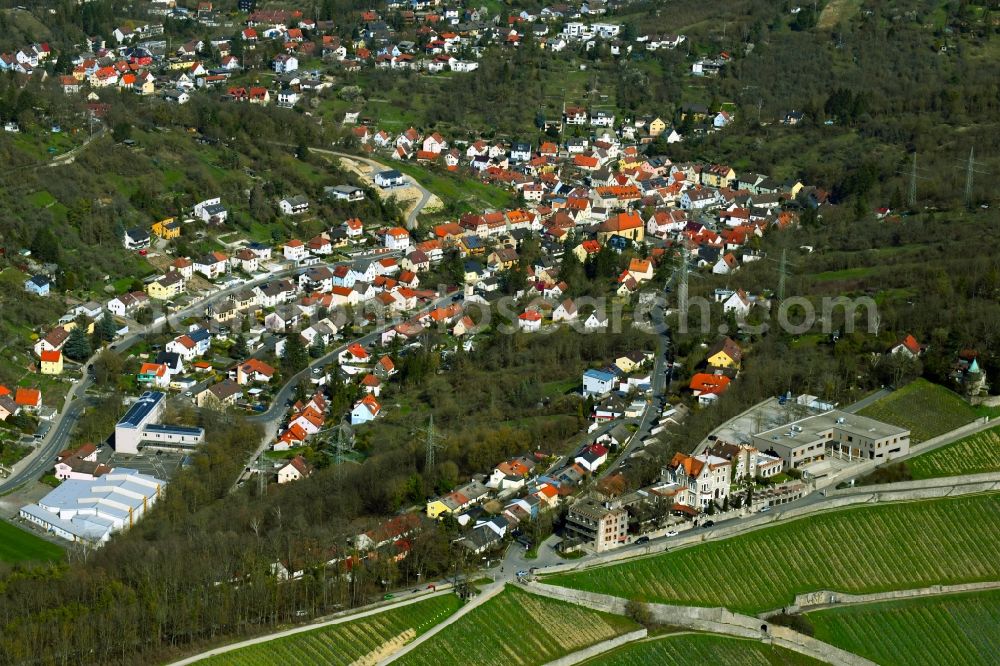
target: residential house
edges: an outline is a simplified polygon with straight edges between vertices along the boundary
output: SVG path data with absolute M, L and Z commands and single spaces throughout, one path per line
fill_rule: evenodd
M 616 383 L 616 376 L 612 373 L 606 371 L 594 369 L 588 369 L 583 374 L 583 396 L 597 396 L 604 395 L 614 390 Z
M 381 411 L 382 407 L 378 400 L 371 394 L 367 394 L 360 400 L 356 402 L 350 414 L 350 419 L 351 425 L 357 425 L 367 423 L 375 419 Z
M 707 362 L 710 367 L 729 369 L 739 369 L 741 365 L 742 355 L 742 351 L 738 344 L 728 337 L 719 340 L 708 350 L 707 357 Z
M 301 455 L 296 455 L 284 465 L 278 469 L 277 476 L 277 484 L 283 484 L 299 480 L 308 477 L 311 473 L 311 468 Z
M 682 453 L 676 453 L 665 470 L 665 480 L 680 486 L 684 489 L 674 497 L 677 503 L 702 510 L 714 503 L 720 506 L 728 496 L 731 483 L 731 462 L 725 459 L 707 454 L 694 456 Z
M 292 197 L 284 198 L 279 201 L 279 209 L 282 214 L 287 215 L 300 215 L 309 211 L 309 199 L 303 195 L 297 195 Z
M 35 275 L 25 281 L 24 288 L 26 292 L 39 296 L 48 296 L 50 291 L 51 282 L 49 278 L 43 275 Z
M 603 501 L 599 498 L 587 497 L 579 500 L 572 505 L 567 514 L 565 528 L 568 538 L 578 540 L 599 553 L 615 548 L 624 544 L 627 540 L 628 512 L 620 503 Z
M 44 375 L 60 375 L 63 371 L 63 355 L 61 351 L 55 350 L 43 350 L 39 356 L 40 362 L 40 372 Z

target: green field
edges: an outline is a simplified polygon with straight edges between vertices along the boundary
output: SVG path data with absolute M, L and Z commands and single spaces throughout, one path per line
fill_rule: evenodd
M 589 666 L 641 666 L 649 664 L 660 666 L 684 666 L 718 664 L 724 666 L 809 666 L 823 663 L 784 648 L 765 645 L 761 642 L 711 634 L 698 634 L 690 633 L 664 636 L 630 644 L 585 662 Z
M 401 647 L 453 614 L 461 605 L 457 596 L 448 594 L 355 620 L 300 633 L 225 653 L 199 662 L 211 666 L 259 666 L 307 664 L 349 664 L 366 656 L 373 657 L 389 645 Z
M 423 665 L 434 666 L 476 664 L 480 666 L 494 665 L 498 666 L 542 664 L 567 654 L 636 629 L 638 625 L 627 618 L 608 614 L 527 593 L 517 588 L 507 587 L 502 593 L 478 607 L 397 661 L 400 665 Z
M 918 456 L 906 462 L 914 479 L 922 479 L 980 473 L 1000 471 L 1000 425 L 958 440 L 950 444 Z
M 0 561 L 12 563 L 27 561 L 51 561 L 61 559 L 64 551 L 59 547 L 34 535 L 0 520 Z
M 887 422 L 911 430 L 911 443 L 922 442 L 969 423 L 976 418 L 975 410 L 959 396 L 950 390 L 922 379 L 917 379 L 858 412 L 859 414 Z
M 865 657 L 885 666 L 898 665 L 902 666 L 948 664 L 954 666 L 990 665 L 1000 663 L 1000 590 L 948 596 L 914 599 L 843 607 L 814 612 L 805 615 L 815 628 L 815 638 Z
M 854 593 L 866 593 L 963 582 L 1000 580 L 1000 520 L 1000 494 L 981 495 L 853 508 L 794 520 L 732 538 L 683 549 L 676 552 L 576 573 L 560 574 L 545 578 L 547 583 L 646 601 L 724 607 L 752 614 L 789 605 L 796 594 L 825 589 Z

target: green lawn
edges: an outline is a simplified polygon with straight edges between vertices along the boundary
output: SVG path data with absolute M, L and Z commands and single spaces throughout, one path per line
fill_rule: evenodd
M 789 521 L 743 535 L 640 560 L 575 573 L 559 574 L 545 578 L 548 583 L 645 601 L 725 607 L 752 614 L 789 605 L 796 594 L 826 589 L 852 593 L 866 593 L 963 582 L 1000 580 L 1000 493 L 852 508 Z M 735 566 L 739 563 L 747 563 L 745 571 Z
M 817 281 L 823 282 L 858 279 L 866 277 L 874 273 L 876 269 L 872 267 L 856 267 L 832 271 L 828 271 L 815 274 L 812 278 Z
M 823 663 L 787 649 L 767 645 L 754 641 L 719 635 L 686 633 L 655 638 L 629 644 L 585 662 L 588 666 L 641 666 L 649 664 L 660 666 L 691 666 L 708 665 L 731 666 L 811 666 Z
M 957 394 L 939 385 L 934 384 L 921 378 L 910 383 L 858 412 L 859 414 L 887 422 L 897 426 L 911 429 L 911 443 L 922 442 L 972 422 L 976 417 L 975 410 Z
M 923 479 L 1000 471 L 1000 425 L 958 440 L 953 443 L 918 456 L 906 462 L 914 479 Z
M 392 167 L 418 180 L 423 186 L 436 195 L 445 203 L 460 202 L 470 209 L 479 212 L 485 207 L 494 208 L 502 208 L 510 206 L 515 201 L 511 194 L 500 188 L 466 177 L 426 168 L 414 163 L 393 161 Z
M 816 638 L 867 658 L 885 666 L 907 666 L 947 664 L 953 666 L 991 665 L 1000 662 L 1000 590 L 948 596 L 924 598 L 841 607 L 814 612 L 805 615 L 814 626 Z
M 27 561 L 54 561 L 62 558 L 63 550 L 59 547 L 32 534 L 6 522 L 0 520 L 0 561 L 12 563 Z
M 199 662 L 211 666 L 270 666 L 274 664 L 313 664 L 319 665 L 353 663 L 367 656 L 372 657 L 391 644 L 401 647 L 453 614 L 462 604 L 457 596 L 447 594 L 396 609 L 389 610 L 354 621 L 333 625 L 228 652 Z
M 475 664 L 479 666 L 498 666 L 543 664 L 567 654 L 636 629 L 638 625 L 627 618 L 608 614 L 527 593 L 517 588 L 508 587 L 501 594 L 476 608 L 396 662 L 402 666 L 417 665 L 442 666 Z

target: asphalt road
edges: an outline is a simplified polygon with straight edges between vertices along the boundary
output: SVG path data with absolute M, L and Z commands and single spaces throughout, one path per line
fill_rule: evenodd
M 303 381 L 308 381 L 313 369 L 320 368 L 336 359 L 349 346 L 356 343 L 367 347 L 379 340 L 382 334 L 401 322 L 392 322 L 358 338 L 346 341 L 335 349 L 310 362 L 307 367 L 289 379 L 277 392 L 268 410 L 247 418 L 251 421 L 260 424 L 264 427 L 265 433 L 261 443 L 247 463 L 247 468 L 251 467 L 268 446 L 274 441 L 274 433 L 278 426 L 288 413 L 289 405 L 298 385 Z M 409 318 L 419 316 L 440 306 L 452 302 L 453 292 L 439 297 L 412 314 Z M 248 475 L 245 471 L 236 482 L 231 490 L 247 479 Z
M 75 384 L 67 396 L 61 411 L 53 420 L 49 431 L 29 456 L 16 467 L 16 471 L 0 485 L 0 493 L 5 493 L 31 480 L 36 479 L 53 464 L 57 453 L 67 448 L 74 427 L 87 403 L 85 392 L 94 383 L 87 370 L 95 357 L 91 357 L 83 367 L 83 378 Z M 234 292 L 302 272 L 305 268 L 293 267 L 217 291 L 169 315 L 168 319 L 173 327 L 189 316 L 202 315 L 207 307 L 224 299 Z M 125 351 L 149 334 L 159 332 L 163 327 L 163 321 L 133 331 L 110 346 L 117 352 Z M 352 265 L 376 257 L 397 256 L 394 253 L 363 255 L 350 260 L 328 263 L 329 266 Z M 293 387 L 283 399 L 282 404 L 291 394 Z
M 669 331 L 664 322 L 664 313 L 662 307 L 657 306 L 650 312 L 650 321 L 657 331 L 657 347 L 655 351 L 653 368 L 651 376 L 651 396 L 638 422 L 638 427 L 626 447 L 617 458 L 620 461 L 626 461 L 631 454 L 643 446 L 642 441 L 650 435 L 654 420 L 662 411 L 661 403 L 666 393 L 672 373 L 672 368 L 667 366 L 666 356 L 671 347 Z M 619 465 L 615 464 L 608 467 L 599 474 L 598 478 L 602 478 L 620 469 Z

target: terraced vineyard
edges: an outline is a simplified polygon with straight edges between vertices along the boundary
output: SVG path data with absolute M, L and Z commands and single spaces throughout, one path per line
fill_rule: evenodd
M 355 620 L 289 636 L 228 652 L 199 662 L 211 666 L 271 666 L 277 664 L 284 666 L 307 665 L 350 664 L 359 660 L 373 664 L 387 654 L 386 647 L 401 647 L 445 619 L 462 605 L 456 596 L 447 594 L 423 601 Z
M 786 522 L 740 536 L 630 562 L 544 578 L 546 583 L 647 601 L 724 607 L 752 614 L 789 605 L 797 594 L 826 588 L 855 594 L 975 581 L 1000 580 L 1000 494 L 981 495 L 853 508 Z
M 912 382 L 859 411 L 859 414 L 873 418 L 904 428 L 911 429 L 911 443 L 922 442 L 972 422 L 976 417 L 975 410 L 957 394 L 939 385 L 927 381 L 921 378 Z
M 922 479 L 980 473 L 1000 471 L 1000 425 L 961 439 L 953 443 L 918 456 L 907 462 L 914 479 Z
M 543 664 L 564 655 L 639 628 L 629 619 L 534 595 L 509 586 L 501 593 L 470 612 L 395 662 L 403 666 L 425 665 L 430 666 L 460 665 L 499 666 Z
M 711 634 L 676 634 L 629 644 L 618 649 L 585 662 L 589 666 L 644 666 L 650 664 L 661 666 L 688 666 L 700 664 L 719 664 L 727 666 L 811 666 L 823 663 L 795 652 L 778 647 L 765 645 L 759 642 Z
M 885 666 L 907 666 L 948 664 L 954 666 L 994 665 L 1000 662 L 1000 590 L 941 597 L 935 597 L 844 607 L 810 613 L 806 616 L 814 626 L 816 638 L 863 656 Z

